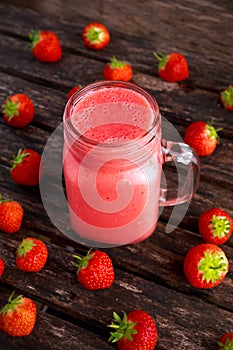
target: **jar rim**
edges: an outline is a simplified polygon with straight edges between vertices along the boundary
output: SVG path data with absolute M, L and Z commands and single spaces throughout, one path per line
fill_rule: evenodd
M 135 144 L 144 140 L 145 145 L 146 144 L 157 135 L 160 125 L 160 119 L 161 117 L 158 104 L 154 96 L 147 91 L 143 88 L 136 84 L 131 82 L 116 81 L 112 80 L 110 81 L 106 80 L 104 81 L 98 81 L 87 85 L 83 87 L 79 90 L 74 93 L 67 102 L 63 114 L 64 132 L 67 137 L 71 137 L 73 144 L 77 141 L 82 144 L 91 147 L 95 146 L 101 149 L 105 149 L 113 148 L 115 149 L 125 147 L 135 147 Z M 74 126 L 71 120 L 71 117 L 73 109 L 84 96 L 91 91 L 97 90 L 103 88 L 112 88 L 115 87 L 120 87 L 135 91 L 135 92 L 140 94 L 148 103 L 153 113 L 153 120 L 151 124 L 149 129 L 145 131 L 145 133 L 139 137 L 131 140 L 124 140 L 112 143 L 104 142 L 101 143 L 86 137 L 77 130 Z

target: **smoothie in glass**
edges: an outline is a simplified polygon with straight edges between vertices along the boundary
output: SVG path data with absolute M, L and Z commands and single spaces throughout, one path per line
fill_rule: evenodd
M 157 224 L 158 214 L 162 161 L 160 126 L 160 116 L 157 104 L 154 99 L 149 97 L 138 88 L 128 88 L 119 83 L 112 86 L 99 86 L 95 89 L 88 90 L 82 89 L 68 103 L 65 113 L 64 174 L 71 221 L 74 230 L 80 238 L 81 242 L 98 246 L 121 245 L 136 242 L 143 240 L 152 234 Z

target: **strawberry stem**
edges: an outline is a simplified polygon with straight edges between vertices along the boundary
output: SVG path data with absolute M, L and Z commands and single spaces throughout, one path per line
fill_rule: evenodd
M 221 350 L 233 350 L 233 339 L 232 339 L 229 337 L 228 337 L 225 342 L 226 343 L 218 342 L 218 346 L 219 346 Z
M 213 253 L 205 252 L 204 257 L 200 260 L 198 268 L 199 271 L 203 273 L 202 278 L 202 280 L 206 280 L 207 283 L 211 282 L 214 283 L 221 278 L 222 273 L 226 272 L 227 270 L 227 265 L 226 261 L 223 256 L 216 252 Z
M 35 245 L 36 247 L 36 244 L 32 241 L 34 240 L 26 238 L 24 239 L 23 240 L 18 247 L 17 252 L 17 256 L 21 258 L 22 257 L 26 257 L 27 253 L 32 250 Z
M 10 310 L 15 311 L 15 308 L 16 306 L 21 304 L 22 303 L 22 299 L 23 297 L 24 296 L 20 295 L 14 299 L 13 298 L 15 291 L 13 291 L 13 292 L 10 296 L 8 300 L 8 303 L 1 309 L 0 314 L 4 316 L 5 316 L 6 313 Z
M 222 130 L 224 128 L 218 128 L 216 129 L 212 124 L 212 119 L 211 121 L 207 123 L 207 129 L 209 130 L 210 134 L 210 138 L 215 138 L 218 144 L 220 143 L 220 138 L 218 134 L 218 132 Z
M 117 68 L 121 68 L 127 63 L 124 61 L 117 60 L 115 56 L 114 55 L 111 59 L 110 64 L 110 66 L 112 69 Z
M 0 204 L 4 203 L 5 202 L 9 202 L 13 200 L 9 199 L 3 199 L 2 194 L 0 194 Z
M 89 262 L 92 258 L 94 255 L 94 253 L 91 254 L 91 250 L 93 249 L 91 249 L 86 253 L 88 254 L 84 257 L 83 257 L 76 255 L 74 255 L 72 256 L 78 260 L 78 263 L 72 262 L 71 263 L 73 266 L 78 267 L 78 271 L 77 272 L 79 272 L 79 270 L 83 267 L 87 267 Z
M 231 85 L 229 85 L 227 89 L 221 92 L 221 96 L 223 100 L 227 106 L 232 107 L 233 105 L 233 86 Z
M 39 41 L 40 39 L 40 32 L 38 31 L 36 31 L 32 29 L 30 35 L 29 33 L 29 38 L 31 42 L 31 43 L 28 44 L 28 47 L 33 48 L 34 48 Z
M 21 149 L 19 149 L 17 155 L 13 158 L 12 162 L 12 166 L 11 171 L 19 164 L 23 162 L 24 158 L 30 155 L 30 153 L 28 152 L 23 152 L 23 150 Z
M 154 57 L 159 61 L 161 61 L 165 56 L 165 55 L 161 53 L 153 52 Z
M 103 32 L 103 30 L 98 29 L 94 26 L 90 28 L 86 34 L 85 34 L 88 39 L 91 43 L 97 42 L 101 42 L 101 35 Z
M 11 101 L 10 97 L 9 99 L 8 97 L 2 106 L 4 115 L 7 117 L 8 121 L 11 121 L 14 117 L 19 115 L 18 107 L 18 103 L 17 101 L 15 102 Z
M 138 323 L 136 322 L 131 322 L 127 320 L 127 316 L 125 312 L 123 312 L 123 318 L 121 319 L 119 315 L 115 312 L 113 312 L 113 318 L 114 318 L 113 322 L 109 325 L 107 326 L 114 329 L 114 332 L 110 332 L 110 336 L 108 340 L 109 341 L 113 343 L 118 341 L 123 338 L 126 338 L 131 341 L 133 340 L 132 334 L 137 334 L 137 330 L 133 327 Z
M 213 215 L 212 219 L 210 223 L 211 229 L 213 232 L 213 236 L 216 237 L 222 238 L 222 237 L 230 235 L 229 234 L 229 232 L 231 228 L 231 223 L 228 219 L 227 217 L 221 216 Z
M 158 65 L 158 69 L 163 69 L 166 65 L 169 58 L 169 55 L 165 55 L 161 53 L 159 53 L 153 52 L 153 54 L 158 61 L 159 61 Z

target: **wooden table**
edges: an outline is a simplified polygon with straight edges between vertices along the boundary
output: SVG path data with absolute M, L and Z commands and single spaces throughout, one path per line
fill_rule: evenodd
M 0 5 L 0 40 L 1 44 L 0 59 L 0 95 L 2 103 L 9 94 L 22 92 L 27 93 L 34 102 L 36 110 L 35 118 L 31 125 L 21 130 L 10 128 L 0 118 L 0 191 L 4 197 L 11 197 L 20 202 L 25 211 L 21 232 L 11 235 L 1 232 L 1 245 L 0 256 L 5 259 L 6 269 L 0 281 L 0 300 L 1 306 L 13 290 L 33 299 L 38 305 L 38 315 L 36 325 L 30 336 L 14 339 L 0 332 L 0 349 L 15 350 L 44 349 L 63 350 L 67 348 L 78 349 L 116 349 L 116 345 L 108 343 L 109 330 L 106 325 L 111 321 L 113 310 L 120 312 L 141 308 L 149 312 L 156 321 L 159 337 L 157 349 L 174 350 L 182 349 L 197 350 L 215 349 L 217 340 L 223 333 L 233 331 L 233 238 L 222 246 L 230 262 L 230 271 L 222 284 L 211 290 L 197 290 L 188 284 L 183 273 L 183 262 L 185 255 L 190 248 L 202 242 L 197 226 L 200 213 L 214 206 L 218 206 L 233 214 L 232 183 L 233 150 L 232 145 L 233 126 L 231 113 L 223 108 L 218 94 L 233 81 L 233 48 L 232 44 L 233 22 L 232 1 L 169 1 L 125 2 L 121 0 L 116 3 L 111 0 L 103 2 L 59 1 L 43 1 L 23 1 L 17 6 L 18 1 L 4 1 Z M 116 276 L 114 283 L 110 289 L 94 292 L 83 289 L 76 281 L 76 272 L 71 263 L 73 252 L 84 253 L 89 249 L 69 239 L 54 227 L 42 205 L 39 188 L 25 188 L 12 182 L 9 175 L 10 161 L 20 147 L 34 148 L 42 153 L 46 142 L 55 128 L 60 125 L 68 91 L 76 84 L 84 85 L 103 78 L 102 69 L 114 54 L 120 59 L 126 59 L 132 64 L 134 72 L 133 81 L 151 92 L 158 100 L 162 113 L 177 129 L 183 138 L 186 127 L 193 121 L 213 119 L 215 125 L 224 129 L 220 132 L 221 143 L 212 155 L 201 159 L 201 174 L 199 187 L 182 222 L 173 232 L 166 234 L 165 229 L 172 208 L 165 209 L 159 219 L 158 227 L 153 235 L 143 243 L 106 250 L 113 260 Z M 54 30 L 60 38 L 63 49 L 63 59 L 54 64 L 44 64 L 35 60 L 27 48 L 28 34 L 32 28 Z M 25 273 L 17 269 L 15 263 L 15 252 L 18 244 L 25 236 L 35 236 L 45 240 L 49 251 L 49 258 L 43 270 L 37 273 Z M 190 69 L 190 78 L 179 84 L 162 82 L 158 76 L 153 51 L 163 52 L 180 51 L 186 56 Z M 111 33 L 111 44 L 99 52 L 86 49 L 81 40 L 82 28 L 90 21 L 101 21 L 107 25 Z

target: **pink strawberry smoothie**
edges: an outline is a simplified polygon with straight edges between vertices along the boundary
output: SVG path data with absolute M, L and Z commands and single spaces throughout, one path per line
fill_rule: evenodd
M 153 147 L 147 145 L 143 147 L 141 141 L 151 127 L 154 117 L 151 107 L 145 98 L 136 92 L 119 87 L 114 89 L 104 88 L 95 92 L 90 92 L 79 101 L 73 108 L 71 116 L 71 122 L 73 127 L 77 132 L 78 141 L 72 144 L 65 143 L 64 152 L 64 173 L 71 221 L 73 228 L 81 238 L 84 243 L 95 242 L 97 246 L 102 244 L 113 245 L 121 245 L 139 241 L 144 239 L 151 235 L 157 225 L 161 170 L 161 155 L 159 138 L 154 140 Z M 118 152 L 126 146 L 132 145 L 132 141 L 136 143 L 134 152 Z M 79 147 L 83 139 L 88 147 Z

